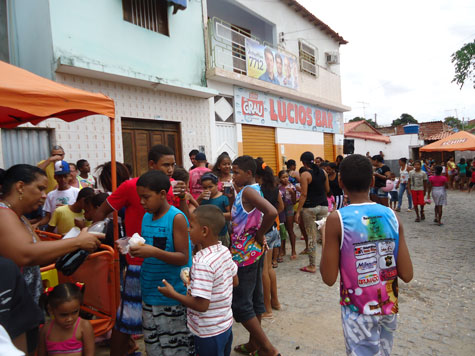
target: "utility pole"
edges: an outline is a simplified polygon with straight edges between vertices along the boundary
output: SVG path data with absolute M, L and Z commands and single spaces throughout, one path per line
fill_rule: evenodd
M 363 112 L 363 116 L 365 120 L 366 118 L 366 108 L 369 104 L 368 102 L 360 101 L 358 103 L 362 104 Z
M 374 114 L 374 120 L 377 128 L 378 125 L 377 124 L 377 113 Z

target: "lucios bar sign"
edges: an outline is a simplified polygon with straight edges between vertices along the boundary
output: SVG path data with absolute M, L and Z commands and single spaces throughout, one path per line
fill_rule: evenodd
M 342 121 L 342 113 L 303 103 L 280 97 L 278 97 L 258 91 L 254 91 L 244 88 L 234 87 L 234 96 L 235 122 L 243 124 L 247 124 L 313 131 L 327 132 L 332 133 L 341 133 Z

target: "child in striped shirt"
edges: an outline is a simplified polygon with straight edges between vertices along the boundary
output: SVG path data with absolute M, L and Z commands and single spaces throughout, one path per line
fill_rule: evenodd
M 167 281 L 163 279 L 164 287 L 158 287 L 159 291 L 167 297 L 175 299 L 188 308 L 187 317 L 187 324 L 190 331 L 194 334 L 196 355 L 222 355 L 229 356 L 231 352 L 233 315 L 231 307 L 232 303 L 233 287 L 238 285 L 237 266 L 233 261 L 230 251 L 218 241 L 219 234 L 225 224 L 225 217 L 219 208 L 213 205 L 204 205 L 197 208 L 193 213 L 190 220 L 190 235 L 192 242 L 196 245 L 200 244 L 202 248 L 194 257 L 190 275 L 189 295 L 183 295 L 175 291 L 173 287 Z

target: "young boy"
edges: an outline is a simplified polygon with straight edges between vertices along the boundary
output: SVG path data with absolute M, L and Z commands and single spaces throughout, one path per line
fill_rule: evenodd
M 231 239 L 231 251 L 234 261 L 238 266 L 239 285 L 234 289 L 233 294 L 232 308 L 235 320 L 242 323 L 251 335 L 248 343 L 236 346 L 235 350 L 241 353 L 250 353 L 258 350 L 259 355 L 266 355 L 276 356 L 278 352 L 268 339 L 261 326 L 261 315 L 266 311 L 263 299 L 262 278 L 263 260 L 262 256 L 264 252 L 265 234 L 272 226 L 277 216 L 277 211 L 262 195 L 259 185 L 255 181 L 256 164 L 253 158 L 245 155 L 237 158 L 233 163 L 233 182 L 241 189 L 235 198 L 231 213 L 232 230 Z M 231 194 L 227 197 L 232 198 Z
M 398 194 L 398 190 L 399 180 L 396 176 L 394 172 L 391 172 L 390 175 L 390 180 L 391 180 L 393 184 L 393 188 L 392 189 L 389 193 L 390 193 L 390 208 L 394 210 L 396 210 L 398 201 L 399 199 Z
M 416 213 L 416 218 L 415 222 L 420 222 L 421 220 L 425 220 L 424 208 L 425 202 L 424 200 L 428 185 L 428 180 L 427 173 L 421 169 L 421 161 L 418 160 L 414 162 L 414 169 L 409 173 L 409 177 L 407 189 L 411 193 L 413 201 L 414 209 Z M 420 207 L 420 216 L 419 213 L 419 205 Z
M 201 184 L 201 177 L 207 172 L 212 171 L 206 167 L 207 163 L 206 155 L 203 153 L 198 153 L 195 157 L 196 163 L 197 165 L 195 169 L 190 170 L 190 179 L 189 186 L 190 192 L 194 199 L 196 199 L 200 196 L 203 191 Z
M 135 257 L 144 258 L 140 274 L 140 280 L 142 300 L 142 324 L 147 354 L 151 356 L 158 356 L 187 355 L 194 354 L 193 338 L 186 325 L 186 308 L 176 301 L 165 296 L 156 289 L 165 278 L 171 284 L 178 293 L 186 294 L 186 288 L 180 278 L 181 268 L 191 266 L 191 249 L 189 240 L 187 219 L 181 211 L 168 203 L 167 194 L 171 186 L 169 178 L 166 174 L 160 171 L 149 171 L 141 176 L 136 183 L 137 191 L 141 204 L 146 212 L 142 221 L 141 235 L 146 241 L 144 245 L 130 248 L 130 254 Z
M 84 214 L 85 202 L 86 198 L 94 196 L 94 190 L 91 188 L 83 188 L 78 194 L 77 199 L 75 203 L 71 205 L 65 205 L 57 208 L 53 213 L 51 219 L 48 224 L 47 231 L 52 232 L 56 230 L 57 233 L 63 235 L 67 234 L 75 225 L 75 219 L 80 219 L 84 220 Z M 80 227 L 82 228 L 86 226 L 86 225 Z
M 202 248 L 193 258 L 193 263 L 191 268 L 190 279 L 189 295 L 184 295 L 176 292 L 173 287 L 164 279 L 165 287 L 158 287 L 159 291 L 167 297 L 175 299 L 188 308 L 188 327 L 194 336 L 196 355 L 220 355 L 229 356 L 231 352 L 233 315 L 231 307 L 233 286 L 238 286 L 237 266 L 233 261 L 229 250 L 218 241 L 218 236 L 225 223 L 224 215 L 219 208 L 213 205 L 199 206 L 191 216 L 190 225 L 190 234 L 192 242 L 196 245 L 200 244 Z
M 77 177 L 82 187 L 89 187 L 94 188 L 96 184 L 94 178 L 90 172 L 90 165 L 88 161 L 84 159 L 81 159 L 77 161 L 76 166 L 80 173 Z
M 393 333 L 396 328 L 396 314 L 398 310 L 398 290 L 397 283 L 398 277 L 407 283 L 413 278 L 413 271 L 411 259 L 405 242 L 403 228 L 397 216 L 390 208 L 371 202 L 367 195 L 374 180 L 371 163 L 365 156 L 355 154 L 347 157 L 341 162 L 339 184 L 352 201 L 350 205 L 334 212 L 328 217 L 324 237 L 320 270 L 323 281 L 330 286 L 334 284 L 340 271 L 340 299 L 342 319 L 347 354 L 356 355 L 390 355 L 393 342 Z
M 52 214 L 56 209 L 58 207 L 66 205 L 71 205 L 75 203 L 79 192 L 79 188 L 71 187 L 69 183 L 70 175 L 70 168 L 68 162 L 61 160 L 54 163 L 54 178 L 57 182 L 57 188 L 48 193 L 43 209 L 45 215 L 38 224 L 38 226 L 45 225 L 49 222 Z

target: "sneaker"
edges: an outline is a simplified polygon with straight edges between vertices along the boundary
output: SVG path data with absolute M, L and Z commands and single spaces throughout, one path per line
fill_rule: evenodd
M 412 212 L 414 210 L 412 209 L 408 209 L 407 212 Z

